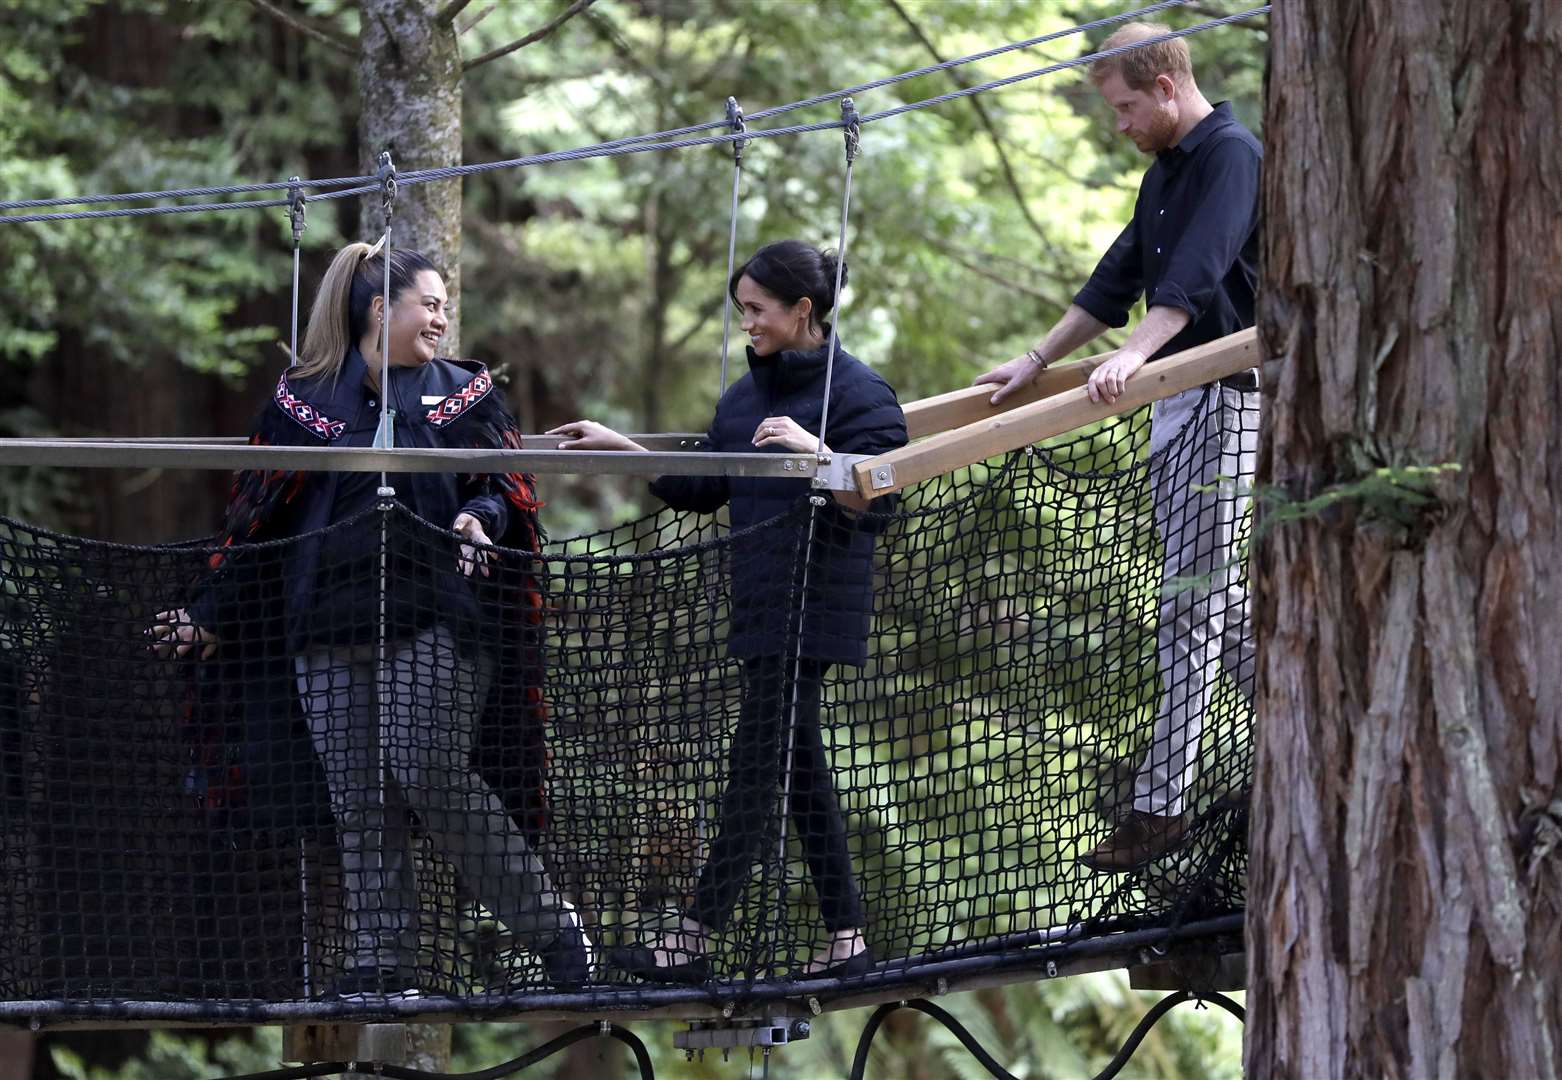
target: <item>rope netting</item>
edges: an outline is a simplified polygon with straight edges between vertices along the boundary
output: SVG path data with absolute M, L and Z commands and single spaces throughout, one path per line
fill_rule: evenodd
M 796 504 L 779 519 L 731 533 L 719 515 L 666 511 L 531 552 L 499 549 L 466 559 L 453 534 L 388 503 L 317 533 L 268 544 L 127 546 L 71 537 L 0 519 L 0 924 L 0 1008 L 134 1014 L 138 1003 L 188 1003 L 192 1017 L 237 1019 L 339 992 L 353 973 L 375 972 L 435 997 L 499 1007 L 545 992 L 651 1003 L 670 992 L 598 963 L 583 982 L 560 948 L 561 928 L 579 924 L 596 947 L 650 942 L 692 915 L 715 930 L 697 994 L 714 1000 L 797 977 L 831 932 L 861 926 L 876 963 L 829 987 L 910 985 L 927 963 L 977 954 L 1009 955 L 1124 931 L 1166 928 L 1241 910 L 1253 670 L 1243 571 L 1258 395 L 1212 385 L 1151 424 L 1145 411 L 919 485 L 889 514 L 853 516 L 794 479 Z M 1171 851 L 1123 874 L 1079 862 L 1129 809 L 1150 807 L 1189 825 Z M 157 658 L 145 630 L 176 608 L 197 609 L 220 638 L 209 657 Z M 315 591 L 307 620 L 284 614 L 302 575 Z M 864 625 L 866 656 L 848 647 Z

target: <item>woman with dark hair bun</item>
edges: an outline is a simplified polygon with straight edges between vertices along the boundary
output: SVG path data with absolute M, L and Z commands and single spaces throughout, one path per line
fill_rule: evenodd
M 653 943 L 615 949 L 611 958 L 618 967 L 651 982 L 701 983 L 711 976 L 707 955 L 711 936 L 725 928 L 761 847 L 782 771 L 787 722 L 796 706 L 789 809 L 813 879 L 830 943 L 808 962 L 804 975 L 843 976 L 866 972 L 874 961 L 863 935 L 865 920 L 819 718 L 823 677 L 832 665 L 863 666 L 873 607 L 873 535 L 883 521 L 857 493 L 837 492 L 820 513 L 807 567 L 808 585 L 800 634 L 788 615 L 793 589 L 802 582 L 799 551 L 807 527 L 743 530 L 784 514 L 811 491 L 808 479 L 701 477 L 660 477 L 651 491 L 674 508 L 712 513 L 727 504 L 734 536 L 728 651 L 743 662 L 743 702 L 730 749 L 728 776 L 717 835 L 681 925 Z M 760 248 L 733 276 L 728 289 L 749 337 L 748 372 L 722 395 L 707 437 L 709 448 L 723 452 L 813 453 L 818 450 L 831 332 L 825 320 L 835 305 L 836 257 L 789 239 Z M 823 453 L 878 454 L 907 443 L 905 420 L 893 390 L 880 376 L 842 349 L 837 338 Z M 578 421 L 552 429 L 561 449 L 644 450 L 641 445 L 597 423 Z M 896 500 L 890 495 L 871 501 L 874 511 L 888 511 Z
M 258 771 L 280 758 L 298 705 L 322 770 L 338 837 L 347 920 L 345 969 L 326 994 L 344 999 L 417 993 L 418 921 L 407 816 L 410 809 L 474 895 L 542 960 L 554 984 L 577 985 L 589 978 L 590 948 L 577 914 L 555 887 L 526 837 L 540 828 L 542 762 L 518 767 L 540 794 L 523 798 L 522 825 L 476 768 L 485 711 L 499 724 L 541 735 L 540 673 L 529 670 L 525 627 L 537 614 L 527 569 L 494 558 L 490 544 L 535 551 L 539 543 L 535 486 L 530 475 L 419 472 L 390 478 L 399 502 L 418 517 L 450 530 L 446 537 L 399 520 L 382 535 L 377 476 L 366 472 L 249 470 L 235 475 L 218 555 L 187 607 L 161 613 L 147 633 L 158 656 L 232 657 L 236 671 L 261 652 L 282 656 L 284 690 L 257 703 L 251 725 L 270 734 L 251 750 Z M 384 411 L 392 409 L 395 446 L 431 448 L 520 446 L 516 426 L 482 363 L 438 358 L 436 348 L 447 326 L 447 292 L 440 273 L 418 252 L 400 248 L 389 254 L 389 308 L 383 298 L 387 256 L 356 242 L 339 250 L 319 287 L 298 362 L 283 373 L 257 419 L 251 443 L 278 446 L 371 447 Z M 296 797 L 279 780 L 273 801 Z M 381 572 L 392 586 L 380 595 Z

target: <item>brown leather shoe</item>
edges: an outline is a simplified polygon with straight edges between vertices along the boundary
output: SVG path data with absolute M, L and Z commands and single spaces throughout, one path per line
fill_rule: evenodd
M 1079 857 L 1079 861 L 1094 870 L 1115 873 L 1134 869 L 1162 856 L 1179 845 L 1187 833 L 1189 821 L 1186 815 L 1162 816 L 1134 810 L 1129 813 L 1111 835 L 1090 851 Z

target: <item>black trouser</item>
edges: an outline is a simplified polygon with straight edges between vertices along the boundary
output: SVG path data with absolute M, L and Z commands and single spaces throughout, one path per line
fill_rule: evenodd
M 731 742 L 728 783 L 722 802 L 720 825 L 709 859 L 700 876 L 690 917 L 715 930 L 724 928 L 766 837 L 766 825 L 774 814 L 778 782 L 784 769 L 788 723 L 791 713 L 793 659 L 774 655 L 745 660 L 742 704 L 738 726 Z M 792 759 L 790 813 L 814 882 L 825 927 L 832 932 L 862 927 L 865 922 L 819 721 L 821 682 L 830 664 L 802 659 L 797 687 L 796 728 Z

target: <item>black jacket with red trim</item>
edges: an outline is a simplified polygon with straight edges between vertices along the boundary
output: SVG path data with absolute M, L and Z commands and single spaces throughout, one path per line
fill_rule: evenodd
M 326 537 L 310 535 L 372 506 L 375 474 L 250 470 L 235 475 L 220 541 L 225 548 L 302 536 L 285 554 L 286 630 L 290 649 L 306 647 L 330 589 L 318 581 Z M 423 366 L 390 368 L 386 398 L 395 413 L 395 446 L 430 448 L 495 448 L 520 445 L 519 433 L 485 367 L 478 362 L 437 359 Z M 371 446 L 384 402 L 365 382 L 367 366 L 356 348 L 350 349 L 337 375 L 297 381 L 284 374 L 255 422 L 250 443 L 277 446 Z M 392 476 L 397 501 L 436 528 L 447 529 L 463 511 L 480 519 L 491 540 L 501 546 L 536 551 L 540 542 L 534 480 L 527 474 L 464 474 L 440 472 Z M 243 554 L 233 550 L 212 557 L 214 574 L 190 607 L 195 622 L 227 637 L 243 613 L 244 590 L 222 587 L 229 577 L 242 575 Z
M 252 810 L 281 811 L 306 782 L 317 796 L 319 774 L 298 717 L 291 687 L 293 657 L 314 647 L 373 643 L 377 633 L 380 518 L 374 510 L 379 474 L 251 469 L 235 474 L 218 549 L 187 607 L 194 622 L 219 634 L 222 660 L 203 671 L 204 696 L 234 703 L 243 717 L 246 785 Z M 540 642 L 542 607 L 536 564 L 519 553 L 541 551 L 535 482 L 531 475 L 439 472 L 392 475 L 397 501 L 427 526 L 397 511 L 389 532 L 391 633 L 410 632 L 436 620 L 496 657 L 499 665 L 480 729 L 476 761 L 528 833 L 541 829 L 545 820 L 546 722 Z M 294 379 L 284 372 L 251 430 L 251 444 L 278 446 L 371 446 L 386 398 L 393 410 L 396 447 L 447 448 L 520 448 L 520 433 L 487 369 L 479 362 L 438 359 L 417 367 L 391 367 L 384 396 L 366 384 L 367 366 L 356 348 L 350 349 L 336 377 Z M 463 576 L 456 571 L 457 542 L 449 527 L 463 511 L 478 517 L 494 544 L 513 550 L 489 564 L 490 575 Z M 234 682 L 268 685 L 264 693 L 233 693 Z M 274 811 L 253 815 L 287 828 Z M 286 718 L 277 707 L 278 700 L 290 703 Z

